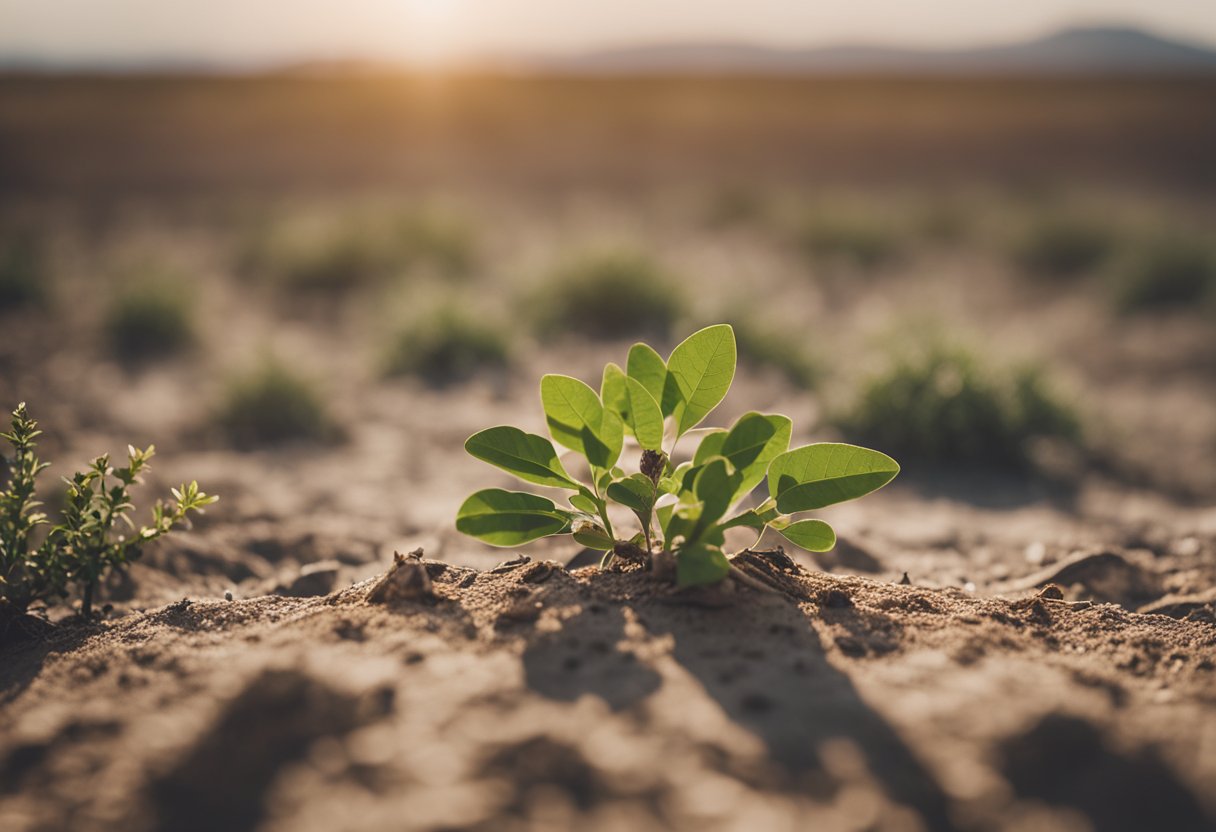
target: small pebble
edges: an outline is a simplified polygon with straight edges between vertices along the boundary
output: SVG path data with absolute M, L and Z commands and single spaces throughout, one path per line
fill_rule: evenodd
M 224 601 L 234 601 L 234 596 L 231 590 L 226 590 L 224 593 Z
M 1181 557 L 1193 557 L 1199 554 L 1201 550 L 1201 545 L 1199 540 L 1194 537 L 1189 537 L 1181 539 L 1172 547 L 1175 554 Z
M 821 604 L 826 607 L 831 608 L 845 608 L 853 606 L 852 600 L 847 593 L 838 589 L 832 589 L 821 595 Z

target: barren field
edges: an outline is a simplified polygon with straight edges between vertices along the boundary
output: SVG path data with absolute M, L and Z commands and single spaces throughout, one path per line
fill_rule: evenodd
M 1216 115 L 1212 81 L 977 82 L 318 78 L 120 79 L 0 78 L 0 407 L 25 401 L 42 429 L 43 497 L 53 515 L 64 502 L 57 482 L 98 454 L 156 443 L 152 473 L 136 493 L 137 521 L 169 486 L 195 478 L 221 501 L 102 586 L 97 618 L 78 617 L 75 597 L 7 630 L 0 645 L 0 829 L 10 830 L 375 829 L 1202 830 L 1216 828 Z M 793 418 L 794 443 L 850 440 L 891 453 L 903 472 L 879 493 L 820 512 L 840 537 L 834 551 L 810 555 L 769 534 L 735 560 L 749 581 L 683 592 L 634 565 L 603 572 L 569 535 L 499 551 L 455 531 L 455 512 L 471 490 L 514 485 L 461 448 L 469 434 L 500 423 L 546 433 L 536 383 L 547 372 L 589 381 L 641 339 L 665 353 L 696 328 L 722 320 L 736 326 L 740 361 L 733 389 L 709 422 L 724 427 L 751 409 Z

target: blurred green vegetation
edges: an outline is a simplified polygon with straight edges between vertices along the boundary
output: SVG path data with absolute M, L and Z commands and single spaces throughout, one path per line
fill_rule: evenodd
M 48 289 L 49 271 L 46 264 L 42 243 L 32 236 L 12 234 L 0 238 L 0 311 L 37 305 L 45 302 L 49 295 Z
M 1134 252 L 1129 261 L 1112 279 L 1112 289 L 1116 306 L 1119 311 L 1127 313 L 1157 309 L 1192 307 L 1206 303 L 1216 306 L 1216 244 L 1199 235 L 1174 232 L 1151 239 Z
M 669 274 L 650 256 L 636 251 L 617 249 L 584 252 L 561 263 L 548 275 L 543 285 L 527 299 L 528 310 L 537 332 L 542 335 L 571 334 L 597 339 L 647 337 L 663 340 L 668 339 L 676 322 L 685 316 L 687 309 L 685 297 Z
M 449 303 L 413 317 L 400 327 L 387 354 L 384 371 L 390 376 L 407 375 L 417 376 L 435 387 L 467 381 L 479 373 L 488 371 L 502 372 L 510 365 L 512 357 L 510 341 L 507 332 L 454 304 Z
M 118 358 L 127 363 L 150 361 L 181 353 L 196 342 L 197 332 L 194 310 L 194 298 L 182 277 L 164 272 L 143 275 L 124 281 L 112 296 L 106 312 L 103 328 L 111 349 Z
M 1116 250 L 1116 237 L 1113 229 L 1091 218 L 1068 215 L 1049 214 L 1035 219 L 1016 242 L 1013 251 L 1013 258 L 1021 270 L 1032 275 L 1050 278 L 1063 278 L 1079 276 L 1092 272 L 1105 263 Z
M 813 210 L 796 222 L 793 234 L 796 247 L 811 263 L 850 267 L 867 272 L 893 263 L 902 252 L 904 242 L 900 228 L 882 212 L 875 209 L 865 210 L 845 207 L 834 211 Z
M 742 186 L 732 186 L 719 189 L 711 194 L 705 209 L 704 222 L 711 229 L 718 230 L 760 222 L 769 218 L 771 207 L 764 194 L 755 189 Z
M 823 376 L 824 367 L 811 354 L 796 330 L 768 322 L 762 322 L 755 317 L 732 318 L 729 314 L 720 319 L 732 324 L 735 333 L 739 360 L 754 367 L 766 367 L 777 371 L 789 384 L 801 390 L 810 390 L 817 387 Z
M 471 229 L 461 221 L 432 211 L 356 210 L 336 218 L 288 218 L 270 222 L 248 238 L 239 256 L 240 269 L 288 290 L 338 295 L 370 285 L 395 280 L 418 268 L 430 269 L 443 278 L 457 279 L 469 275 L 476 262 L 476 243 Z
M 271 357 L 264 357 L 256 367 L 230 379 L 215 417 L 217 425 L 229 442 L 238 447 L 251 448 L 276 445 L 296 441 L 322 441 L 336 438 L 338 432 L 328 413 L 325 401 L 316 387 L 294 369 Z
M 1031 464 L 1031 440 L 1047 437 L 1075 444 L 1081 440 L 1081 423 L 1078 414 L 1053 391 L 1039 368 L 996 369 L 964 347 L 932 341 L 894 351 L 889 369 L 864 383 L 854 407 L 837 420 L 848 436 L 897 456 L 934 464 L 986 466 L 996 468 L 1025 468 Z

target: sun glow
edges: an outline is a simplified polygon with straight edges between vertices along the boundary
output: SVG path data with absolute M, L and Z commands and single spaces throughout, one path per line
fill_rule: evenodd
M 406 17 L 407 35 L 411 62 L 431 66 L 440 65 L 451 59 L 458 39 L 462 0 L 403 0 Z

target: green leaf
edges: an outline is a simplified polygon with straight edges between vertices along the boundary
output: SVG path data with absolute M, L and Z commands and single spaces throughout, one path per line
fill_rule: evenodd
M 470 455 L 509 472 L 527 482 L 553 487 L 577 489 L 578 485 L 564 470 L 550 441 L 543 437 L 525 432 L 515 427 L 500 426 L 487 429 L 473 435 L 465 443 L 465 449 Z
M 667 376 L 667 365 L 659 354 L 651 347 L 643 343 L 636 343 L 630 349 L 627 361 L 627 376 L 641 383 L 657 402 L 662 404 Z M 665 417 L 672 414 L 664 409 L 661 414 Z
M 748 509 L 719 525 L 719 529 L 727 529 L 740 526 L 750 528 L 759 532 L 767 526 L 771 526 L 775 528 L 782 528 L 788 524 L 788 517 L 778 513 L 775 507 L 765 509 L 763 506 L 755 509 Z
M 681 488 L 681 482 L 674 476 L 666 476 L 659 479 L 658 490 L 666 494 L 677 495 Z
M 643 385 L 635 379 L 625 378 L 629 412 L 626 420 L 642 449 L 657 450 L 661 449 L 664 429 L 663 418 L 659 404 Z
M 720 548 L 699 544 L 695 544 L 681 549 L 677 555 L 677 582 L 679 586 L 684 587 L 714 584 L 720 582 L 730 573 L 730 563 Z
M 576 525 L 573 534 L 574 540 L 585 547 L 597 551 L 611 551 L 615 546 L 615 541 L 607 534 L 603 528 L 596 524 L 588 522 L 583 522 Z
M 569 503 L 575 508 L 590 514 L 597 514 L 599 510 L 599 504 L 591 497 L 584 494 L 576 494 L 569 497 Z
M 628 416 L 630 408 L 625 372 L 615 363 L 608 363 L 604 369 L 601 384 L 600 396 L 604 407 L 617 414 L 624 424 L 627 433 L 632 433 L 632 427 Z
M 569 526 L 569 518 L 548 499 L 524 492 L 512 492 L 499 489 L 487 489 L 475 493 L 464 501 L 457 513 L 456 526 L 458 530 L 491 545 L 504 547 L 517 546 L 542 537 L 562 533 Z
M 604 491 L 611 482 L 624 476 L 624 472 L 618 468 L 611 468 L 613 469 L 596 470 L 596 486 L 600 491 Z
M 667 504 L 655 510 L 655 516 L 658 521 L 660 529 L 664 536 L 665 541 L 669 541 L 672 536 L 668 532 L 675 509 L 675 504 Z
M 701 506 L 699 502 L 688 505 L 667 506 L 656 511 L 664 532 L 665 548 L 673 551 L 686 543 L 690 544 L 695 541 L 695 533 L 701 513 Z
M 655 484 L 645 475 L 638 473 L 612 483 L 607 487 L 607 496 L 630 509 L 637 517 L 642 527 L 649 533 L 654 507 L 658 494 Z
M 611 363 L 605 366 L 601 388 L 601 397 L 606 408 L 619 416 L 627 433 L 636 437 L 640 446 L 645 449 L 657 450 L 661 448 L 663 436 L 663 416 L 656 400 L 640 382 L 627 376 L 617 365 Z
M 612 483 L 607 487 L 607 496 L 622 505 L 636 512 L 648 512 L 653 508 L 657 495 L 654 483 L 647 477 L 641 474 L 635 474 Z
M 669 493 L 678 494 L 683 490 L 691 491 L 693 482 L 696 474 L 699 470 L 700 466 L 695 466 L 691 461 L 687 461 L 677 466 L 669 477 L 663 478 L 665 480 L 670 479 L 674 481 L 675 490 Z
M 825 552 L 830 550 L 836 545 L 836 536 L 834 530 L 826 522 L 815 519 L 808 519 L 795 522 L 783 529 L 778 530 L 780 534 L 796 545 L 811 552 Z
M 722 530 L 737 527 L 744 527 L 752 529 L 758 532 L 765 528 L 765 522 L 754 509 L 748 509 L 719 525 Z
M 706 463 L 697 474 L 694 485 L 695 495 L 702 505 L 701 514 L 694 533 L 694 538 L 707 529 L 709 525 L 723 517 L 733 501 L 733 497 L 741 480 L 741 476 L 724 457 L 715 457 Z
M 728 459 L 741 476 L 741 482 L 734 496 L 735 501 L 753 490 L 763 479 L 771 461 L 788 449 L 792 428 L 791 419 L 781 415 L 767 415 L 754 412 L 749 412 L 738 419 L 720 445 L 719 453 Z
M 604 407 L 595 391 L 580 380 L 566 376 L 549 374 L 541 378 L 541 398 L 551 436 L 560 444 L 583 454 L 594 467 L 610 469 L 619 457 L 623 442 L 623 426 L 619 417 Z
M 793 450 L 777 456 L 768 467 L 768 482 L 770 494 L 777 499 L 778 510 L 786 514 L 821 508 L 862 496 L 884 486 L 898 474 L 900 467 L 893 459 L 877 451 L 842 443 L 818 443 Z
M 736 366 L 737 353 L 733 329 L 726 323 L 705 328 L 693 334 L 674 349 L 668 361 L 668 380 L 663 393 L 663 409 L 666 413 L 669 407 L 676 420 L 676 436 L 681 435 L 698 424 L 722 401 L 730 387 Z
M 692 462 L 693 466 L 701 466 L 710 458 L 723 455 L 721 449 L 729 432 L 725 429 L 714 429 L 704 435 L 694 454 Z

